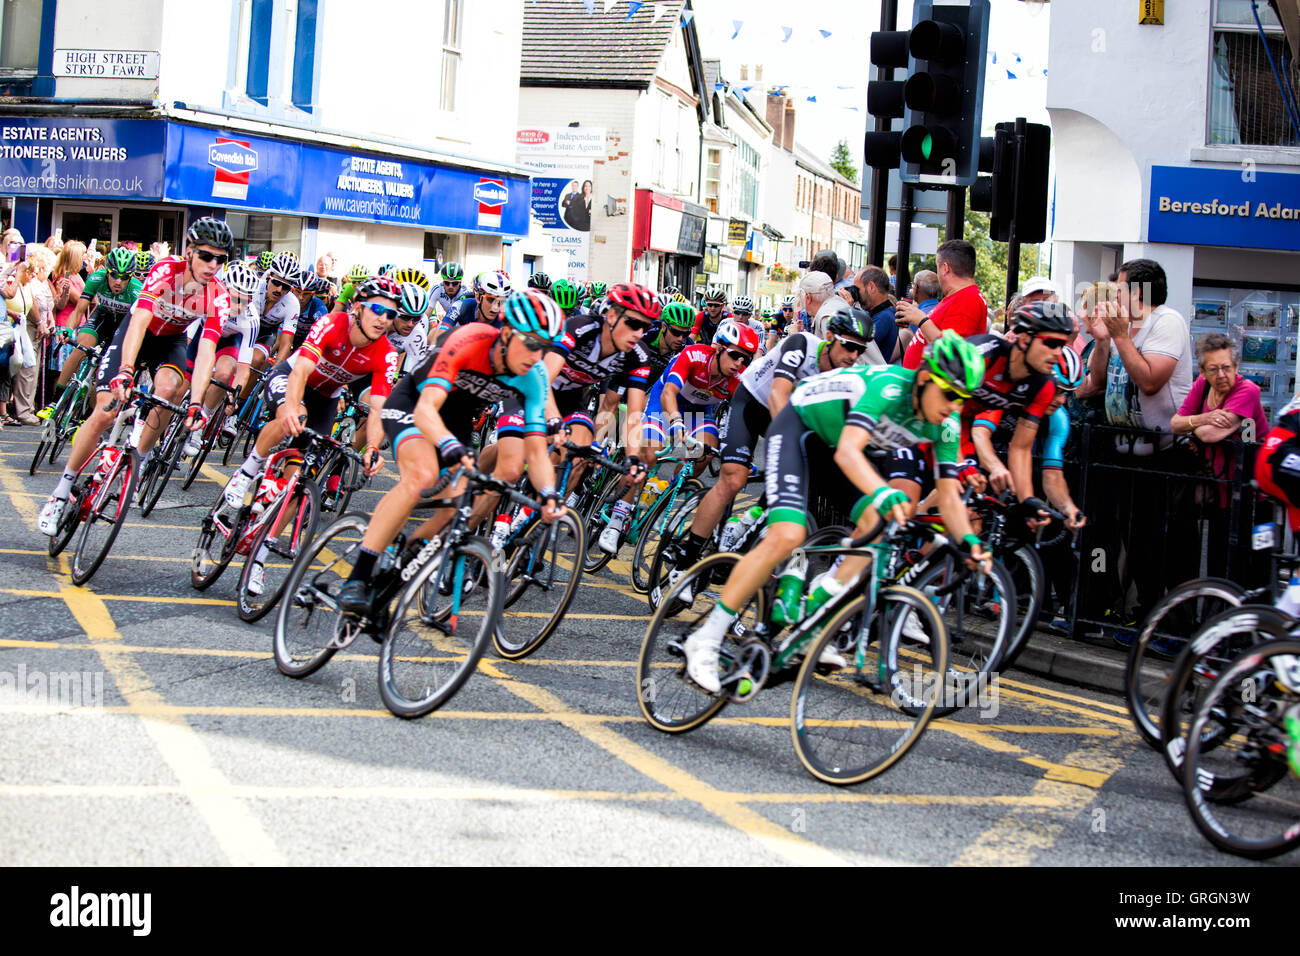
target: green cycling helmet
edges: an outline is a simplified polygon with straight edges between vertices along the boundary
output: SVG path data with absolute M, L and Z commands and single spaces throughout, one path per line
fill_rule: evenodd
M 347 277 L 349 282 L 355 285 L 367 278 L 371 274 L 367 266 L 360 264 L 356 264 L 351 267 Z
M 607 294 L 607 284 L 602 282 L 592 282 L 590 285 L 590 295 L 593 300 Z
M 925 352 L 926 368 L 935 380 L 964 397 L 969 397 L 983 382 L 986 368 L 983 356 L 975 346 L 949 329 L 940 339 L 928 346 Z
M 106 258 L 105 267 L 110 273 L 129 276 L 135 272 L 137 253 L 120 246 L 111 251 Z
M 696 316 L 695 310 L 685 303 L 673 302 L 662 309 L 661 320 L 667 325 L 677 329 L 689 332 L 694 327 Z
M 263 273 L 269 269 L 275 255 L 269 250 L 265 250 L 258 255 L 255 261 L 256 268 Z
M 576 308 L 578 303 L 579 290 L 567 279 L 559 279 L 552 284 L 551 295 L 560 308 L 566 311 L 570 311 Z
M 135 254 L 135 269 L 137 274 L 142 276 L 147 274 L 152 269 L 156 262 L 156 258 L 152 252 L 142 250 Z
M 462 267 L 458 264 L 454 262 L 449 262 L 443 268 L 441 274 L 441 281 L 446 282 L 459 282 L 463 280 L 464 273 Z

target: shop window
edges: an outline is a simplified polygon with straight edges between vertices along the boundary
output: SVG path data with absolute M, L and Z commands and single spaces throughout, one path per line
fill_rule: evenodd
M 426 262 L 435 263 L 439 271 L 446 262 L 459 262 L 463 260 L 462 245 L 462 237 L 445 233 L 433 232 L 424 232 L 423 257 Z
M 709 148 L 707 155 L 705 190 L 706 207 L 712 212 L 718 213 L 720 201 L 721 161 L 721 149 Z
M 0 10 L 0 79 L 24 79 L 35 76 L 38 65 L 43 6 L 43 0 L 6 0 Z
M 445 0 L 445 9 L 443 39 L 440 107 L 445 112 L 455 112 L 458 73 L 461 59 L 462 0 Z
M 286 250 L 300 256 L 303 219 L 296 217 L 235 213 L 229 212 L 225 218 L 235 237 L 237 254 L 244 256 L 256 255 L 263 251 L 281 252 Z
M 1300 66 L 1292 55 L 1281 25 L 1270 6 L 1261 2 L 1257 8 L 1264 35 L 1260 35 L 1250 0 L 1216 0 L 1210 85 L 1207 140 L 1211 144 L 1300 146 L 1300 138 L 1289 117 L 1288 105 L 1273 70 L 1274 66 L 1291 92 L 1293 104 L 1296 91 L 1300 91 Z

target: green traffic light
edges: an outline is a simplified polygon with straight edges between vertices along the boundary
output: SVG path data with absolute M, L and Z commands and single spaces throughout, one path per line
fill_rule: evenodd
M 921 150 L 923 157 L 928 161 L 931 157 L 933 146 L 933 137 L 928 131 L 924 137 L 921 144 Z

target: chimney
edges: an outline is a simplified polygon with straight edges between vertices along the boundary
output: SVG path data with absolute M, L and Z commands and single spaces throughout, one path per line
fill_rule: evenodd
M 784 105 L 784 119 L 781 129 L 781 146 L 788 152 L 793 152 L 795 123 L 795 109 L 792 102 L 786 101 Z
M 782 140 L 783 108 L 785 97 L 774 92 L 767 95 L 765 122 L 774 128 L 773 141 L 779 145 Z

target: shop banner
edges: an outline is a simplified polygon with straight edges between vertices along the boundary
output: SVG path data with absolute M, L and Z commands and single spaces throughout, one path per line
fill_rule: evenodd
M 32 118 L 0 117 L 0 191 L 2 195 L 99 199 L 109 198 L 158 199 L 162 194 L 163 150 L 165 122 L 153 120 L 88 119 L 65 117 Z
M 523 237 L 528 231 L 529 179 L 516 174 L 487 173 L 406 159 L 270 139 L 232 132 L 168 123 L 163 196 L 164 200 L 337 219 L 387 223 L 442 231 L 487 233 Z
M 563 277 L 573 281 L 587 281 L 589 277 L 593 168 L 592 161 L 578 158 L 524 154 L 519 157 L 520 164 L 532 170 L 532 214 L 551 241 L 552 249 L 563 256 L 564 271 L 551 270 L 553 277 Z
M 1151 172 L 1150 204 L 1147 240 L 1157 242 L 1300 251 L 1300 174 L 1257 172 L 1253 167 L 1225 169 L 1153 166 Z
M 601 127 L 562 127 L 544 126 L 517 129 L 516 138 L 516 151 L 519 155 L 532 154 L 551 156 L 582 156 L 594 159 L 604 157 L 606 153 L 605 128 Z

